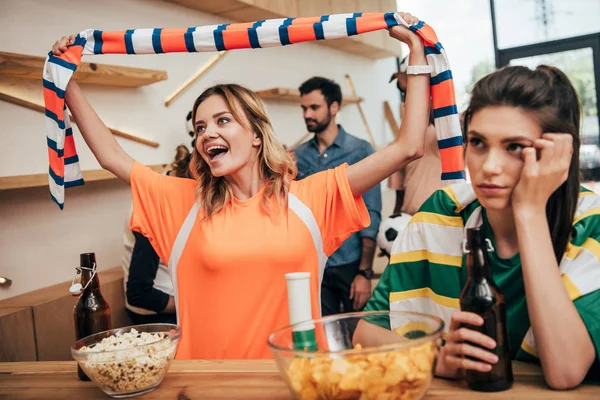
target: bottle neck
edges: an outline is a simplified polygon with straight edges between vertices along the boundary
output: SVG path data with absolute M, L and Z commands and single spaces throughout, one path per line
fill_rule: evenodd
M 487 253 L 487 248 L 478 246 L 471 249 L 468 255 L 467 266 L 470 279 L 479 280 L 484 280 L 482 279 L 491 280 L 491 272 L 490 265 Z
M 90 267 L 82 267 L 81 271 L 81 286 L 86 289 L 82 292 L 85 294 L 94 292 L 99 294 L 100 289 L 100 285 L 98 275 L 96 272 L 94 275 L 94 270 Z M 95 270 L 95 265 L 94 268 Z M 89 286 L 88 284 L 89 281 Z

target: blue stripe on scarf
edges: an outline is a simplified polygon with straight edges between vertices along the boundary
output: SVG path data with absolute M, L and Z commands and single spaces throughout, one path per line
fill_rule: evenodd
M 316 39 L 319 40 L 323 40 L 325 39 L 323 27 L 322 23 L 328 21 L 329 19 L 329 15 L 326 15 L 321 17 L 320 22 L 313 24 L 314 31 Z
M 464 171 L 456 171 L 454 172 L 446 172 L 441 174 L 441 179 L 444 180 L 455 180 L 464 179 L 465 177 Z
M 223 37 L 223 33 L 221 32 L 227 28 L 228 24 L 223 24 L 218 26 L 216 30 L 214 30 L 213 35 L 215 43 L 215 46 L 218 51 L 222 51 L 226 50 L 224 43 Z
M 291 25 L 294 19 L 292 18 L 287 18 L 279 28 L 278 30 L 279 32 L 280 42 L 283 46 L 292 44 L 290 43 L 288 31 L 288 26 Z
M 59 176 L 55 174 L 55 173 L 49 166 L 49 174 L 50 176 L 57 185 L 62 186 L 64 185 L 64 178 Z
M 346 19 L 346 27 L 347 35 L 349 36 L 358 35 L 357 28 L 356 18 L 361 16 L 363 14 L 361 13 L 354 13 L 353 16 Z
M 65 129 L 65 125 L 64 121 L 59 119 L 58 116 L 49 110 L 47 109 L 45 109 L 45 116 L 55 121 L 60 129 Z
M 81 186 L 85 184 L 84 180 L 83 179 L 79 179 L 79 180 L 72 181 L 68 181 L 64 183 L 64 187 L 67 188 L 69 188 L 77 186 Z
M 395 13 L 385 13 L 384 16 L 384 21 L 385 21 L 388 28 L 398 25 L 398 23 L 395 18 Z
M 60 151 L 57 147 L 57 143 L 53 140 L 49 138 L 47 138 L 47 146 L 51 149 L 57 153 L 58 157 L 63 157 L 64 155 L 64 149 L 60 149 Z
M 78 155 L 74 155 L 74 156 L 67 158 L 64 159 L 64 164 L 67 165 L 75 163 L 80 161 L 79 160 Z
M 190 27 L 184 35 L 184 37 L 186 48 L 188 52 L 197 52 L 194 43 L 193 32 L 195 32 L 196 28 L 194 27 Z
M 413 30 L 415 32 L 422 28 L 425 24 L 425 22 L 420 20 L 417 24 L 409 27 L 409 29 Z
M 153 48 L 155 53 L 159 54 L 164 53 L 163 49 L 162 48 L 160 36 L 162 29 L 163 28 L 155 28 L 153 29 L 152 38 L 152 42 Z
M 445 70 L 447 71 L 442 72 L 435 76 L 430 78 L 430 85 L 435 85 L 447 80 L 452 79 L 452 74 L 450 70 Z
M 424 51 L 425 49 L 425 54 L 426 56 L 432 54 L 441 54 L 440 50 L 435 47 L 431 46 L 425 46 Z
M 252 28 L 248 28 L 249 41 L 252 48 L 261 48 L 258 36 L 257 31 L 256 29 L 262 25 L 265 21 L 266 20 L 259 20 L 254 23 Z
M 132 40 L 132 36 L 135 31 L 136 30 L 130 29 L 128 30 L 127 30 L 124 36 L 125 41 L 125 45 L 127 54 L 135 54 L 135 53 Z
M 69 129 L 66 129 L 65 137 L 67 137 L 73 135 L 73 133 L 72 128 L 67 128 Z
M 59 65 L 70 70 L 75 71 L 77 65 L 66 61 L 53 55 L 50 51 L 48 55 L 49 56 L 48 61 L 49 62 L 54 64 Z
M 462 144 L 462 136 L 457 136 L 451 138 L 443 139 L 438 141 L 438 147 L 440 150 L 456 146 L 461 146 Z
M 94 40 L 94 54 L 103 54 L 102 52 L 103 42 L 102 35 L 102 31 L 98 30 L 94 30 L 93 34 Z
M 84 38 L 79 34 L 77 34 L 76 38 L 70 46 L 80 46 L 84 47 L 87 41 L 88 40 Z
M 61 210 L 65 209 L 64 208 L 64 204 L 59 202 L 52 194 L 51 192 L 50 195 L 50 196 L 53 202 L 54 202 L 58 205 Z
M 434 118 L 438 118 L 450 115 L 457 114 L 458 114 L 457 106 L 456 105 L 452 105 L 450 106 L 443 107 L 436 109 L 433 110 Z
M 64 99 L 65 91 L 61 89 L 56 87 L 53 82 L 51 82 L 45 79 L 43 79 L 43 87 L 52 91 L 56 93 L 58 98 Z

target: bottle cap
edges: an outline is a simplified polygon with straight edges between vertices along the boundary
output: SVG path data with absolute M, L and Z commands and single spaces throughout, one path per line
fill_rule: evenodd
M 92 267 L 96 262 L 95 253 L 91 252 L 93 253 L 84 253 L 80 254 L 80 266 L 85 267 Z
M 76 267 L 76 273 L 73 277 L 71 287 L 70 285 L 69 291 L 72 295 L 77 296 L 81 294 L 90 284 L 96 274 L 96 266 L 95 261 L 90 268 L 86 267 Z M 85 287 L 82 287 L 81 283 L 75 283 L 75 280 L 82 271 L 82 268 L 93 272 Z M 94 253 L 89 253 L 92 254 Z
M 83 290 L 82 285 L 79 283 L 73 283 L 70 288 L 69 290 L 72 295 L 80 295 Z

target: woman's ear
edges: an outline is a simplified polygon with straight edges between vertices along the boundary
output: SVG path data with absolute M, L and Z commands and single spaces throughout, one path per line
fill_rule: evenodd
M 253 139 L 252 143 L 253 147 L 258 147 L 262 144 L 262 140 L 257 133 L 253 133 Z

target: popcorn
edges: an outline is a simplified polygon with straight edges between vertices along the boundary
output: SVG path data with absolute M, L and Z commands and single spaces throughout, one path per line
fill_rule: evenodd
M 353 352 L 362 351 L 361 345 L 357 345 L 354 350 L 343 352 L 344 358 L 331 358 L 327 356 L 321 356 L 317 354 L 311 358 L 304 358 L 300 357 L 293 359 L 287 371 L 287 375 L 293 388 L 299 399 L 305 400 L 328 399 L 353 399 L 368 400 L 372 399 L 401 400 L 408 400 L 420 398 L 427 388 L 432 378 L 436 347 L 432 341 L 419 346 L 407 349 L 387 351 L 365 355 L 361 354 L 352 355 Z
M 112 336 L 105 338 L 100 342 L 88 347 L 81 347 L 80 351 L 89 353 L 86 360 L 80 361 L 81 366 L 86 374 L 107 393 L 126 393 L 138 391 L 153 387 L 160 383 L 163 378 L 169 364 L 176 354 L 176 344 L 166 339 L 169 335 L 163 332 L 153 333 L 144 332 L 140 333 L 133 328 L 131 331 L 117 336 Z

